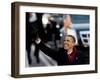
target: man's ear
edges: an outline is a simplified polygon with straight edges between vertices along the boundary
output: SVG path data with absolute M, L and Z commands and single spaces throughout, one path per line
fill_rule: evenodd
M 73 42 L 73 46 L 75 46 L 75 42 Z

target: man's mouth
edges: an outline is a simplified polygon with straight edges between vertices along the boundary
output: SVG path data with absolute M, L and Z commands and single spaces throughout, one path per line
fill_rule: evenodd
M 68 44 L 64 44 L 64 47 L 68 47 L 69 45 Z

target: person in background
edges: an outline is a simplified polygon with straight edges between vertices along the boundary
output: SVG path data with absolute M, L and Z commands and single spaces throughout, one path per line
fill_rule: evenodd
M 30 65 L 32 64 L 32 61 L 30 53 L 31 49 L 31 45 L 34 44 L 34 40 L 36 36 L 37 31 L 38 33 L 38 34 L 43 41 L 45 42 L 46 38 L 45 40 L 45 35 L 46 37 L 42 23 L 42 15 L 44 14 L 40 13 L 36 13 L 28 12 L 26 14 L 26 47 L 28 59 L 29 66 Z M 34 55 L 36 58 L 36 62 L 39 63 L 40 62 L 39 55 L 39 49 L 35 44 L 35 48 Z
M 31 23 L 29 19 L 30 19 L 31 14 L 27 12 L 26 15 L 26 47 L 28 60 L 28 64 L 31 65 L 32 62 L 30 54 L 31 50 L 32 38 L 32 30 Z
M 57 49 L 58 48 L 57 41 L 58 40 L 60 40 L 60 35 L 59 37 L 60 32 L 59 31 L 59 27 L 58 29 L 59 26 L 55 20 L 55 17 L 51 14 L 44 14 L 43 17 L 43 23 L 47 25 L 43 25 L 45 26 L 45 30 L 47 37 L 47 44 L 53 48 L 53 49 Z M 57 26 L 58 26 L 58 27 L 57 28 Z
M 61 38 L 60 43 L 60 47 L 62 47 L 63 40 L 65 35 L 73 35 L 75 37 L 76 41 L 75 45 L 76 43 L 77 45 L 77 37 L 75 29 L 72 28 L 72 23 L 71 16 L 69 15 L 64 15 L 63 18 L 63 26 L 60 30 L 60 34 Z

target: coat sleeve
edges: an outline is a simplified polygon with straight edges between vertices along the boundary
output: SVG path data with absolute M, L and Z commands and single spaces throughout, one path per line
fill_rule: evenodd
M 59 52 L 48 47 L 44 44 L 41 42 L 38 44 L 37 44 L 40 50 L 45 54 L 53 59 L 57 61 L 59 59 L 57 59 L 59 55 L 58 53 Z

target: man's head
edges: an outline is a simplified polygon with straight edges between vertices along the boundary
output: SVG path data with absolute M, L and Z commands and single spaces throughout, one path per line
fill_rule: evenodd
M 65 15 L 63 21 L 64 27 L 66 28 L 70 26 L 72 22 L 71 20 L 71 16 L 69 15 Z
M 75 45 L 75 43 L 76 41 L 74 36 L 70 35 L 66 35 L 64 39 L 64 49 L 66 50 L 73 49 Z

